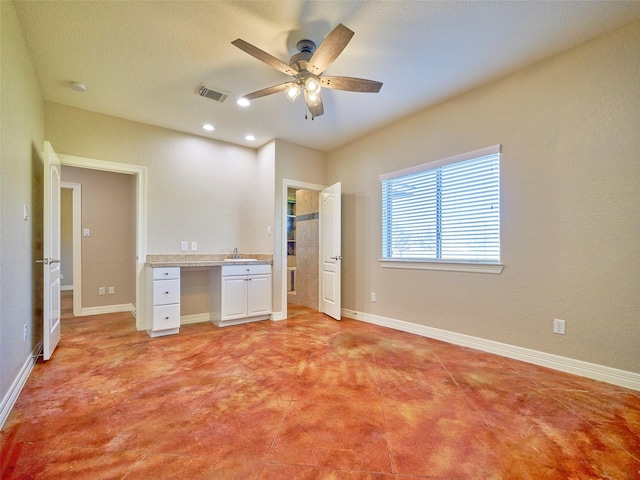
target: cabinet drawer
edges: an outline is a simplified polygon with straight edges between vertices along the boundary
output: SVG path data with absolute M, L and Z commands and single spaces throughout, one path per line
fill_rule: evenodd
M 170 305 L 155 306 L 153 309 L 153 331 L 171 329 L 180 327 L 180 304 L 172 304 Z
M 153 267 L 153 280 L 178 279 L 180 278 L 180 267 Z
M 271 265 L 269 264 L 248 265 L 226 265 L 222 267 L 222 276 L 233 276 L 244 275 L 263 274 L 267 274 L 271 273 Z
M 180 302 L 180 279 L 175 279 L 173 280 L 157 280 L 153 282 L 153 306 L 176 303 Z

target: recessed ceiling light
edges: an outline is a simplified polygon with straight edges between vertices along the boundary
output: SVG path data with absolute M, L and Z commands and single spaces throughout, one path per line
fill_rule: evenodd
M 207 131 L 211 131 L 215 130 L 215 127 L 212 125 L 208 123 L 202 125 L 202 128 Z
M 250 134 L 249 134 L 245 136 L 245 140 L 249 141 L 253 141 L 255 140 L 255 136 Z
M 237 103 L 239 106 L 246 107 L 250 105 L 250 101 L 244 97 L 240 97 L 237 101 Z

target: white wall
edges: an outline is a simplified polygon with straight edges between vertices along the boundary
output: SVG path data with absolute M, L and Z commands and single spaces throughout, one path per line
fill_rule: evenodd
M 0 128 L 0 344 L 0 407 L 4 407 L 12 384 L 30 358 L 32 352 L 41 338 L 41 318 L 33 314 L 42 306 L 32 295 L 33 281 L 42 274 L 42 266 L 35 266 L 32 250 L 33 239 L 41 242 L 41 238 L 31 238 L 39 233 L 33 219 L 42 205 L 32 203 L 32 161 L 36 168 L 42 168 L 36 150 L 41 152 L 43 148 L 43 100 L 12 2 L 1 1 L 0 6 L 0 64 L 1 78 L 0 101 L 1 107 Z M 30 214 L 27 220 L 23 220 L 23 204 L 28 206 Z M 27 324 L 27 339 L 23 340 L 23 324 Z
M 640 373 L 640 134 L 640 21 L 581 46 L 417 114 L 328 154 L 328 182 L 343 182 L 343 306 L 347 308 Z M 502 144 L 502 259 L 504 267 L 502 275 L 385 269 L 381 268 L 380 174 L 497 144 Z M 551 332 L 554 317 L 567 320 L 567 334 L 562 337 Z M 377 303 L 369 302 L 369 292 L 377 292 Z

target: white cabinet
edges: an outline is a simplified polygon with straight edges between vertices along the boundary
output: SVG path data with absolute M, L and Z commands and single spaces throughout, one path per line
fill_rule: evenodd
M 221 274 L 221 303 L 220 320 L 214 322 L 220 326 L 231 325 L 269 318 L 271 313 L 271 266 L 266 264 L 250 265 L 237 265 L 223 266 Z
M 148 309 L 149 315 L 147 319 L 147 333 L 153 337 L 178 333 L 180 325 L 180 267 L 147 267 L 147 299 L 149 307 Z

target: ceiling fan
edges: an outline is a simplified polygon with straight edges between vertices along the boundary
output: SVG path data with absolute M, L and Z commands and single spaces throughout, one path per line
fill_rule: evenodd
M 288 65 L 269 54 L 241 39 L 237 39 L 231 43 L 245 52 L 268 65 L 294 78 L 290 81 L 253 92 L 242 97 L 248 101 L 283 91 L 290 100 L 295 100 L 299 94 L 303 93 L 306 105 L 313 119 L 324 114 L 324 109 L 320 93 L 322 87 L 332 89 L 347 91 L 377 93 L 382 86 L 381 82 L 351 77 L 329 76 L 322 75 L 325 70 L 340 54 L 347 45 L 355 33 L 340 23 L 334 28 L 317 48 L 315 43 L 311 40 L 306 39 L 300 40 L 297 44 L 298 53 L 292 56 Z

